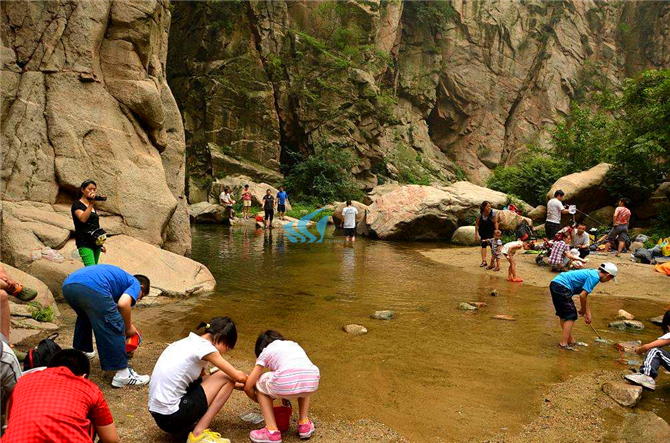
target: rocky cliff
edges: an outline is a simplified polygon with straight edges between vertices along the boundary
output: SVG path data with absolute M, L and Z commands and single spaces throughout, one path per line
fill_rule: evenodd
M 89 177 L 97 182 L 100 194 L 108 196 L 108 200 L 98 205 L 104 227 L 112 234 L 125 234 L 180 254 L 190 252 L 190 230 L 185 196 L 184 133 L 180 112 L 166 80 L 167 47 L 171 18 L 168 0 L 147 1 L 37 1 L 1 2 L 2 106 L 2 260 L 22 267 L 29 262 L 31 249 L 47 246 L 62 247 L 73 229 L 69 209 L 80 183 Z
M 278 179 L 297 155 L 309 155 L 329 145 L 352 151 L 358 158 L 358 165 L 353 171 L 362 187 L 372 188 L 381 176 L 405 182 L 451 181 L 465 177 L 481 184 L 495 166 L 512 162 L 528 144 L 544 144 L 550 128 L 588 89 L 605 85 L 616 90 L 623 79 L 643 69 L 670 66 L 670 2 L 573 1 L 466 1 L 436 2 L 351 0 L 338 2 L 314 1 L 175 2 L 168 58 L 168 79 L 184 117 L 188 163 L 190 201 L 204 200 L 210 181 L 237 171 L 265 181 Z

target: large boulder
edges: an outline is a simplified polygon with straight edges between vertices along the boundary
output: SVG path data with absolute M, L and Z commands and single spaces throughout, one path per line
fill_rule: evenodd
M 661 184 L 647 200 L 634 208 L 634 212 L 637 218 L 641 220 L 645 220 L 659 216 L 659 211 L 665 206 L 670 205 L 670 181 Z
M 527 214 L 529 218 L 535 222 L 538 222 L 543 223 L 546 219 L 546 214 L 547 210 L 546 206 L 542 205 L 539 205 Z
M 589 213 L 589 217 L 584 217 L 583 221 L 587 228 L 598 228 L 602 226 L 608 226 L 612 223 L 613 217 L 615 211 L 615 207 L 611 206 L 607 206 L 602 208 L 597 209 Z
M 486 200 L 490 202 L 493 208 L 501 209 L 507 205 L 512 201 L 511 197 L 504 193 L 497 191 L 465 181 L 459 181 L 445 187 L 440 187 L 440 189 L 447 191 L 455 196 L 464 204 L 476 209 L 477 214 L 482 202 Z M 515 199 L 513 199 L 518 208 L 525 214 L 531 212 L 534 208 L 526 202 Z
M 192 295 L 213 290 L 217 283 L 209 270 L 203 265 L 188 258 L 167 251 L 125 235 L 117 235 L 109 238 L 105 245 L 108 253 L 101 255 L 100 263 L 116 265 L 133 274 L 146 274 L 150 279 L 153 287 L 159 290 L 166 296 L 183 298 Z M 65 261 L 59 263 L 45 259 L 36 260 L 25 267 L 27 272 L 44 282 L 50 289 L 57 299 L 62 299 L 62 283 L 68 275 L 83 266 L 80 260 L 71 258 L 77 256 L 74 241 L 70 240 L 59 252 L 65 257 Z
M 579 210 L 583 212 L 588 213 L 594 210 L 614 203 L 614 198 L 605 188 L 605 179 L 611 165 L 606 163 L 602 163 L 590 169 L 562 177 L 555 182 L 547 194 L 547 200 L 553 198 L 555 191 L 562 190 L 565 194 L 563 201 L 566 204 L 576 205 Z
M 389 193 L 402 186 L 396 183 L 389 183 L 387 184 L 379 185 L 375 187 L 369 192 L 365 196 L 362 203 L 369 206 L 379 197 Z
M 461 245 L 470 246 L 477 245 L 478 243 L 475 238 L 475 226 L 460 226 L 454 233 L 451 238 L 451 242 L 457 244 Z
M 510 232 L 514 232 L 517 225 L 524 219 L 532 228 L 533 222 L 530 218 L 522 216 L 512 211 L 506 210 L 497 211 L 498 217 L 498 223 L 500 231 Z
M 273 186 L 266 183 L 256 183 L 246 176 L 240 175 L 235 175 L 216 180 L 210 188 L 209 199 L 210 203 L 219 203 L 219 196 L 225 187 L 230 187 L 232 197 L 236 200 L 240 200 L 242 190 L 244 189 L 244 185 L 248 184 L 252 197 L 252 205 L 262 207 L 263 203 L 263 198 L 269 188 L 272 194 L 275 198 L 279 190 Z M 291 196 L 289 195 L 286 207 L 287 211 L 291 209 Z
M 357 224 L 364 220 L 365 220 L 366 214 L 369 210 L 369 206 L 366 205 L 357 201 L 352 201 L 352 206 L 356 208 L 358 212 L 356 216 L 356 222 Z M 336 207 L 333 214 L 332 213 L 333 220 L 336 226 L 339 226 L 341 222 L 343 222 L 342 210 L 346 207 L 346 202 L 335 202 Z
M 207 202 L 200 202 L 189 206 L 189 215 L 192 222 L 200 224 L 222 223 L 228 218 L 226 209 L 224 206 Z

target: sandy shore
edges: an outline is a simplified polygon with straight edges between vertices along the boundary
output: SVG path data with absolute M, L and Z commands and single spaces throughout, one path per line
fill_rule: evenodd
M 654 271 L 653 266 L 645 264 L 630 262 L 630 254 L 622 254 L 619 258 L 611 254 L 606 255 L 592 254 L 589 258 L 586 268 L 595 268 L 601 263 L 607 261 L 615 263 L 620 271 L 616 283 L 598 284 L 595 294 L 600 295 L 643 299 L 666 304 L 670 304 L 670 278 Z M 461 269 L 467 272 L 475 274 L 488 274 L 504 280 L 507 278 L 508 263 L 503 257 L 500 262 L 501 270 L 497 272 L 478 267 L 481 262 L 481 248 L 477 247 L 460 248 L 446 247 L 421 251 L 422 255 L 439 263 Z M 558 274 L 551 271 L 549 267 L 540 267 L 535 262 L 536 254 L 516 254 L 518 275 L 524 280 L 524 285 L 530 285 L 548 288 L 550 281 Z M 505 284 L 515 285 L 506 281 Z

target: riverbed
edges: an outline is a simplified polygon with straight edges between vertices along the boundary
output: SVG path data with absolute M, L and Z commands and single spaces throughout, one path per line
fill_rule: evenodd
M 474 273 L 427 258 L 422 252 L 451 248 L 443 243 L 410 243 L 378 241 L 360 238 L 353 245 L 331 229 L 321 243 L 292 243 L 280 228 L 267 231 L 247 227 L 195 226 L 193 230 L 193 258 L 207 265 L 218 281 L 216 292 L 172 305 L 138 311 L 137 326 L 153 341 L 167 343 L 185 336 L 198 322 L 220 315 L 230 316 L 237 324 L 240 341 L 230 356 L 247 371 L 253 367 L 253 345 L 259 332 L 273 328 L 301 344 L 322 373 L 321 385 L 311 404 L 316 415 L 349 422 L 366 419 L 386 425 L 411 441 L 485 440 L 496 435 L 514 435 L 539 412 L 544 395 L 557 383 L 598 370 L 626 371 L 615 349 L 593 342 L 594 334 L 580 320 L 575 329 L 576 338 L 590 344 L 578 352 L 561 351 L 556 347 L 560 331 L 546 287 L 510 284 L 492 274 Z M 663 303 L 621 297 L 593 297 L 594 324 L 603 336 L 616 342 L 633 339 L 649 341 L 660 335 L 657 327 L 647 322 L 644 332 L 610 332 L 606 325 L 622 307 L 644 320 L 662 313 Z M 660 377 L 656 394 L 646 394 L 642 406 L 669 420 L 670 414 L 664 399 L 669 384 Z M 342 331 L 343 324 L 360 323 L 370 331 L 366 336 L 351 336 Z M 461 301 L 480 301 L 489 305 L 477 311 L 461 311 L 456 308 Z M 388 322 L 369 318 L 376 310 L 392 309 L 397 316 Z M 496 314 L 512 315 L 516 321 L 491 319 Z M 547 271 L 546 285 L 553 276 Z M 499 296 L 490 296 L 494 288 Z

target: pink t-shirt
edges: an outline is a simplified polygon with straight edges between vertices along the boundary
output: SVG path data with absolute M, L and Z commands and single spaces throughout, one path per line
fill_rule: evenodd
M 628 225 L 631 214 L 631 211 L 627 208 L 622 206 L 616 208 L 614 213 L 615 223 L 617 225 Z
M 320 376 L 319 370 L 310 360 L 303 349 L 296 342 L 284 340 L 278 340 L 269 344 L 261 353 L 255 363 L 272 371 L 272 377 L 269 383 L 271 390 L 280 397 L 288 396 L 306 392 L 314 392 L 318 387 Z

